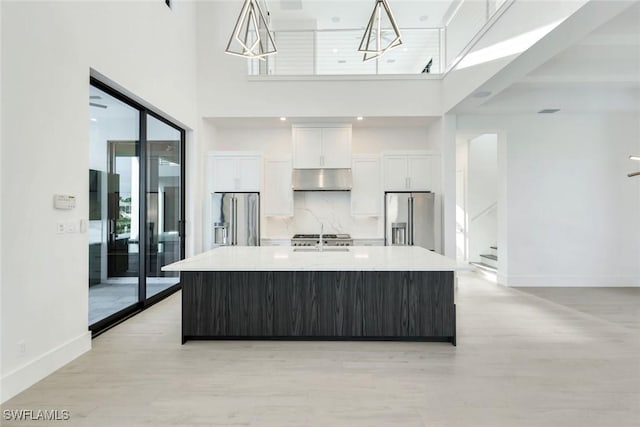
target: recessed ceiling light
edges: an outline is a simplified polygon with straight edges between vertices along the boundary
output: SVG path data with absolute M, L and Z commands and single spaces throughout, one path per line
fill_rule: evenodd
M 337 62 L 340 64 L 344 64 L 348 61 L 344 60 L 338 60 Z
M 97 122 L 97 119 L 95 118 L 91 118 L 89 119 L 93 122 Z
M 407 47 L 403 47 L 402 51 L 403 49 L 403 52 L 407 52 L 408 50 L 408 48 Z
M 333 49 L 332 50 L 333 53 L 338 53 L 338 49 L 335 48 Z
M 339 16 L 335 16 L 331 18 L 332 22 L 337 23 L 338 23 L 342 20 L 341 19 Z
M 537 112 L 540 114 L 551 114 L 556 113 L 561 110 L 559 109 L 543 109 Z
M 358 121 L 362 121 L 363 119 L 363 117 L 362 116 L 358 116 L 357 119 Z
M 488 91 L 479 91 L 475 93 L 474 92 L 473 97 L 478 98 L 485 98 L 491 95 L 492 92 Z
M 422 23 L 423 22 L 427 20 L 428 20 L 429 16 L 427 15 L 423 15 L 419 17 L 419 19 Z
M 288 119 L 285 117 L 280 117 L 280 121 L 285 121 Z

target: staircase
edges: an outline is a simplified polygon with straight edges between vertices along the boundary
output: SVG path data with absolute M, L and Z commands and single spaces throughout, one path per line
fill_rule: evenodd
M 471 262 L 469 263 L 482 270 L 494 273 L 498 272 L 497 271 L 498 263 L 497 250 L 498 250 L 497 246 L 491 246 L 489 253 L 480 255 L 480 262 Z

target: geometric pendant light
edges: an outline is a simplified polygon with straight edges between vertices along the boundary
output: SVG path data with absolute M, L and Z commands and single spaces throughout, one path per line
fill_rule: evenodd
M 401 36 L 396 22 L 388 5 L 387 0 L 377 0 L 360 45 L 358 50 L 364 52 L 363 61 L 367 61 L 383 55 L 387 51 L 392 49 L 402 44 Z
M 264 60 L 265 56 L 277 53 L 276 47 L 266 20 L 257 0 L 246 0 L 236 23 L 225 52 L 234 55 L 250 58 L 258 58 Z

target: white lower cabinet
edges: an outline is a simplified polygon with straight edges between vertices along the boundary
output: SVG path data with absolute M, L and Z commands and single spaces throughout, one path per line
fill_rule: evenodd
M 265 159 L 264 166 L 263 207 L 263 216 L 293 216 L 294 212 L 292 181 L 292 166 L 291 159 Z
M 352 172 L 353 184 L 351 192 L 351 214 L 355 216 L 380 216 L 382 212 L 383 194 L 381 184 L 381 172 L 380 157 L 372 155 L 354 155 L 352 158 Z

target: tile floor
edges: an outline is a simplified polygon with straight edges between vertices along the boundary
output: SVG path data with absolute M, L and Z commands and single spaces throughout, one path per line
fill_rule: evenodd
M 95 285 L 89 287 L 89 325 L 90 325 L 135 303 L 138 299 L 138 278 L 120 277 L 122 278 L 111 278 L 99 284 Z M 147 278 L 147 297 L 151 296 L 179 282 L 179 278 L 174 277 Z
M 93 340 L 94 349 L 4 404 L 1 409 L 68 409 L 72 419 L 54 423 L 61 426 L 303 426 L 374 427 L 378 426 L 535 427 L 640 427 L 640 338 L 637 309 L 640 305 L 640 289 L 516 289 L 501 287 L 470 273 L 461 275 L 457 298 L 459 347 L 442 343 L 370 342 L 190 342 L 180 346 L 180 297 L 178 293 Z M 42 422 L 4 422 L 2 426 L 44 426 Z

